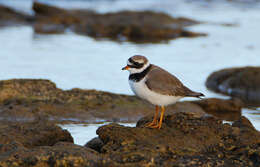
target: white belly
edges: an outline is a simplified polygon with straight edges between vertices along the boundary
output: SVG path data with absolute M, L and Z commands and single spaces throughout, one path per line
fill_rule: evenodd
M 151 91 L 146 85 L 145 83 L 146 79 L 145 78 L 138 82 L 134 82 L 130 80 L 129 81 L 130 86 L 133 92 L 139 97 L 146 100 L 152 104 L 161 106 L 165 106 L 176 103 L 178 100 L 182 98 L 183 97 L 178 96 L 174 96 L 164 95 Z

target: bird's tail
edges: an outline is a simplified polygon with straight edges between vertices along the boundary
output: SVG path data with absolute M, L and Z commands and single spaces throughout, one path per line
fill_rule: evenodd
M 204 94 L 197 92 L 191 92 L 187 95 L 190 97 L 194 97 L 202 99 L 201 97 L 206 96 Z
M 205 95 L 199 92 L 195 92 L 184 86 L 184 87 L 186 94 L 187 97 L 194 97 L 202 99 L 201 97 L 205 96 Z

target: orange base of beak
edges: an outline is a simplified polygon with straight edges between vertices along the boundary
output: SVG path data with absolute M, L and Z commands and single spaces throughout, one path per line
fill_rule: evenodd
M 128 70 L 129 68 L 129 66 L 126 66 L 121 69 L 123 70 Z

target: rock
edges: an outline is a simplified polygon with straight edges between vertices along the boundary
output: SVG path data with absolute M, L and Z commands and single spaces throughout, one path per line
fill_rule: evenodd
M 154 115 L 154 106 L 151 105 L 141 100 L 134 96 L 130 96 L 110 93 L 101 91 L 91 90 L 74 89 L 65 91 L 57 88 L 55 84 L 48 80 L 34 79 L 14 79 L 10 80 L 0 81 L 0 116 L 2 120 L 11 121 L 31 121 L 40 120 L 44 121 L 48 120 L 53 122 L 62 123 L 71 123 L 75 122 L 80 123 L 94 123 L 102 121 L 119 122 L 134 122 L 147 115 Z M 179 102 L 166 108 L 166 114 L 170 114 L 178 112 L 186 112 L 191 113 L 195 116 L 199 117 L 208 113 L 224 120 L 229 120 L 233 121 L 239 118 L 241 114 L 241 103 L 237 100 L 206 99 L 198 101 Z
M 243 67 L 239 68 L 230 68 L 217 71 L 211 74 L 207 79 L 206 84 L 207 88 L 216 92 L 220 93 L 241 99 L 247 106 L 259 106 L 260 104 L 260 67 Z
M 32 148 L 38 146 L 52 146 L 58 142 L 61 141 L 68 142 L 72 142 L 73 144 L 73 139 L 70 134 L 67 130 L 63 130 L 59 127 L 47 121 L 41 121 L 25 123 L 17 122 L 3 122 L 3 120 L 0 124 L 0 144 L 18 143 L 27 148 Z
M 241 116 L 241 110 L 243 106 L 243 103 L 238 99 L 232 99 L 228 100 L 213 98 L 210 98 L 201 100 L 193 101 L 191 102 L 198 105 L 207 113 L 213 115 L 221 119 L 228 121 L 233 121 L 238 120 Z
M 91 90 L 74 89 L 65 91 L 57 88 L 54 83 L 47 80 L 27 79 L 16 79 L 10 80 L 0 81 L 0 116 L 2 120 L 17 121 L 31 121 L 40 119 L 63 123 L 68 122 L 86 122 L 91 123 L 103 121 L 123 121 L 132 122 L 136 121 L 151 111 L 151 107 L 147 104 L 133 96 L 121 95 L 101 91 Z
M 22 13 L 20 13 L 9 8 L 5 6 L 0 5 L 0 26 L 14 25 L 23 24 L 27 24 L 32 22 L 33 20 L 34 19 L 30 16 Z
M 73 144 L 73 140 L 70 134 L 65 130 L 63 130 L 59 127 L 49 122 L 40 122 L 28 123 L 0 122 L 0 167 L 14 167 L 29 166 L 33 167 L 68 166 L 88 166 L 92 167 L 99 166 L 110 166 L 108 165 L 116 166 L 113 162 L 104 156 L 100 155 L 95 151 L 89 148 L 84 147 Z
M 200 23 L 191 19 L 181 18 L 173 18 L 166 14 L 149 11 L 133 12 L 135 11 L 124 11 L 113 13 L 100 14 L 93 11 L 85 10 L 67 10 L 50 6 L 36 2 L 34 2 L 33 9 L 36 14 L 36 22 L 34 27 L 36 33 L 62 33 L 68 30 L 74 31 L 78 33 L 90 36 L 98 39 L 107 38 L 118 41 L 129 41 L 142 43 L 145 42 L 159 42 L 181 37 L 192 37 L 201 36 L 206 34 L 191 32 L 184 29 L 184 27 Z
M 94 138 L 85 144 L 85 147 L 90 148 L 99 152 L 101 152 L 101 148 L 102 148 L 104 144 L 100 138 L 96 137 Z
M 183 112 L 193 114 L 194 116 L 201 117 L 201 116 L 206 114 L 204 109 L 202 108 L 198 105 L 193 103 L 193 101 L 183 101 L 181 102 L 177 102 L 176 104 L 172 105 L 166 107 L 166 111 L 167 110 L 165 114 L 167 115 L 168 114 L 172 114 L 178 112 Z
M 66 166 L 87 166 L 92 167 L 104 165 L 108 160 L 100 156 L 94 151 L 89 149 L 82 146 L 78 146 L 71 143 L 58 143 L 53 146 L 41 146 L 30 149 L 25 148 L 17 147 L 8 152 L 4 154 L 0 154 L 0 166 L 5 167 L 11 167 L 9 166 L 16 167 L 24 166 L 37 167 Z
M 172 114 L 178 112 L 183 112 L 193 114 L 194 117 L 199 117 L 204 116 L 208 114 L 216 117 L 222 120 L 229 121 L 234 121 L 238 120 L 241 116 L 241 112 L 243 104 L 239 99 L 229 99 L 229 100 L 213 98 L 205 98 L 201 100 L 176 102 L 176 104 L 169 106 L 166 109 L 166 115 L 168 114 Z
M 243 130 L 234 123 L 234 127 L 228 124 L 222 124 L 222 121 L 212 117 L 204 115 L 198 118 L 189 113 L 178 112 L 171 115 L 166 116 L 161 130 L 155 129 L 144 128 L 144 125 L 148 122 L 152 120 L 152 117 L 143 118 L 137 123 L 137 127 L 125 127 L 114 123 L 100 127 L 97 131 L 97 133 L 104 144 L 101 149 L 101 153 L 110 157 L 114 161 L 124 166 L 197 166 L 258 166 L 260 165 L 258 160 L 260 148 L 260 133 L 254 129 L 250 128 Z
M 241 117 L 231 125 L 234 127 L 243 128 L 247 128 L 255 130 L 254 126 L 252 124 L 246 117 L 243 116 Z
M 232 126 L 228 124 L 222 124 L 222 121 L 206 114 L 200 116 L 191 112 L 178 112 L 166 115 L 162 129 L 154 129 L 144 128 L 145 124 L 153 118 L 151 117 L 146 117 L 137 122 L 137 127 L 125 127 L 114 123 L 100 127 L 97 131 L 98 137 L 89 142 L 86 147 L 73 144 L 72 138 L 68 132 L 49 122 L 40 120 L 32 123 L 1 122 L 0 127 L 0 167 L 19 166 L 45 167 L 54 166 L 88 166 L 93 167 L 98 166 L 107 167 L 112 166 L 116 167 L 143 166 L 228 166 L 259 166 L 260 138 L 260 132 L 256 131 L 245 117 L 241 117 L 239 120 L 234 122 Z

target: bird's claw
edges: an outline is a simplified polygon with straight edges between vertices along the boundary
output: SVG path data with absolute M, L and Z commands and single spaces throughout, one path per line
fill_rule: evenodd
M 157 129 L 161 129 L 161 124 L 157 124 L 157 125 L 150 126 L 149 128 Z
M 151 122 L 146 124 L 145 127 L 150 127 L 148 128 L 158 125 L 158 120 L 155 120 Z

